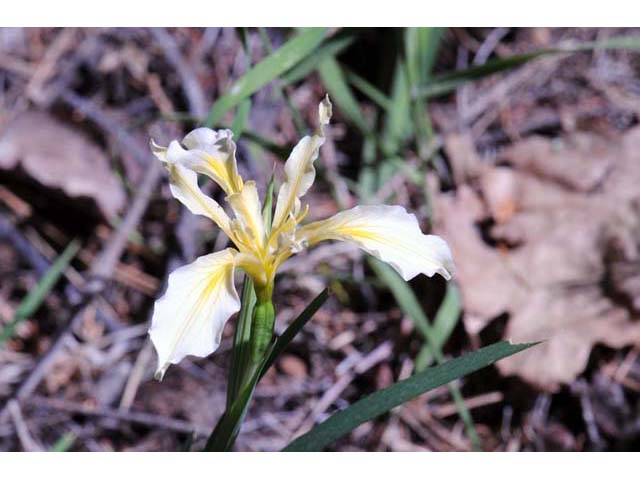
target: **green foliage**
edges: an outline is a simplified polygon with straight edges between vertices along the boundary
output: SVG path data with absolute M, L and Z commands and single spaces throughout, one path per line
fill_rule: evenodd
M 65 452 L 69 450 L 73 445 L 76 440 L 76 435 L 72 432 L 67 432 L 58 439 L 50 449 L 51 452 Z
M 294 441 L 286 447 L 283 451 L 321 451 L 335 441 L 339 439 L 363 423 L 373 419 L 410 400 L 424 393 L 488 366 L 503 358 L 513 355 L 536 344 L 511 344 L 507 342 L 500 342 L 467 354 L 434 367 L 427 369 L 393 385 L 363 398 L 347 408 L 335 414 L 328 419 Z
M 434 359 L 441 365 L 444 361 L 444 356 L 441 349 L 448 338 L 447 329 L 443 325 L 445 321 L 441 320 L 441 326 L 437 329 L 432 326 L 409 284 L 402 279 L 390 266 L 369 256 L 369 264 L 380 279 L 387 285 L 401 309 L 412 321 L 426 342 L 421 353 L 416 361 L 416 370 L 421 371 Z M 449 389 L 460 417 L 464 422 L 467 434 L 475 449 L 481 450 L 480 441 L 472 418 L 465 404 L 461 393 L 457 385 L 451 384 Z M 448 322 L 452 322 L 450 318 L 446 318 L 449 313 L 442 313 Z M 454 321 L 454 326 L 457 321 L 457 315 Z M 447 309 L 453 309 L 449 305 Z
M 320 308 L 328 298 L 328 292 L 326 289 L 315 298 L 287 328 L 283 334 L 272 341 L 261 360 L 245 382 L 240 388 L 238 393 L 230 403 L 207 441 L 205 451 L 227 451 L 231 449 L 247 411 L 256 386 L 258 382 L 278 357 L 287 347 L 293 339 Z
M 321 63 L 318 68 L 321 78 L 333 102 L 340 107 L 340 112 L 354 125 L 358 128 L 363 135 L 367 135 L 371 133 L 369 128 L 364 119 L 359 104 L 353 95 L 340 66 L 336 60 L 332 58 L 328 58 Z
M 487 61 L 486 63 L 428 79 L 419 86 L 416 91 L 416 96 L 422 98 L 432 98 L 450 93 L 460 86 L 470 81 L 477 80 L 493 74 L 512 69 L 544 56 L 575 53 L 587 51 L 607 49 L 617 49 L 640 50 L 640 37 L 616 37 L 592 42 L 579 43 L 573 46 L 547 48 Z
M 39 308 L 48 295 L 55 286 L 69 264 L 80 248 L 80 243 L 74 239 L 50 267 L 37 284 L 24 298 L 17 309 L 12 320 L 8 324 L 4 326 L 0 332 L 0 347 L 12 337 L 18 325 L 24 320 L 35 313 Z
M 289 70 L 314 51 L 322 41 L 325 35 L 325 28 L 311 28 L 303 31 L 288 41 L 280 48 L 251 68 L 244 76 L 234 83 L 227 93 L 214 102 L 205 125 L 209 127 L 219 124 L 225 114 L 234 107 L 280 75 Z

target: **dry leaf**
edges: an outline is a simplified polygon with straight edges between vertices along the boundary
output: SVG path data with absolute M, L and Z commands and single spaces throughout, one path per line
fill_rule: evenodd
M 17 117 L 6 126 L 0 135 L 0 169 L 12 170 L 20 165 L 27 174 L 41 184 L 51 188 L 60 188 L 70 197 L 87 197 L 93 199 L 103 214 L 108 218 L 115 216 L 125 203 L 126 195 L 121 185 L 110 168 L 109 160 L 101 150 L 81 134 L 47 114 L 42 112 L 26 112 Z
M 505 338 L 515 341 L 546 340 L 542 345 L 498 363 L 504 374 L 515 374 L 550 391 L 571 381 L 585 369 L 593 345 L 600 343 L 615 348 L 640 343 L 640 321 L 636 308 L 640 303 L 640 257 L 638 253 L 640 225 L 640 157 L 640 128 L 636 128 L 620 139 L 610 141 L 591 135 L 579 134 L 560 141 L 533 137 L 517 143 L 502 154 L 501 163 L 507 162 L 512 167 L 487 167 L 479 179 L 477 192 L 467 185 L 460 186 L 455 194 L 441 194 L 435 202 L 441 225 L 436 230 L 450 242 L 456 260 L 465 308 L 465 326 L 470 333 L 477 333 L 500 314 L 509 314 Z

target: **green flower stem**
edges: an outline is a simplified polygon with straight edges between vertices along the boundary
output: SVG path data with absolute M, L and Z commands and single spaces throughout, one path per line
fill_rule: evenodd
M 273 337 L 275 320 L 275 310 L 272 301 L 272 297 L 273 285 L 271 284 L 263 288 L 257 288 L 257 301 L 253 311 L 250 340 L 251 358 L 251 364 L 254 366 L 259 364 L 263 358 L 270 344 Z

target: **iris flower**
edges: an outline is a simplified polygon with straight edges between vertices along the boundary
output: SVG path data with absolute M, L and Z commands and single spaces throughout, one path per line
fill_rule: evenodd
M 158 354 L 157 378 L 161 378 L 169 365 L 178 363 L 187 355 L 206 356 L 218 349 L 225 324 L 240 309 L 241 303 L 233 281 L 236 268 L 242 269 L 253 280 L 258 300 L 270 303 L 276 271 L 289 257 L 324 240 L 337 240 L 351 243 L 393 267 L 407 281 L 421 273 L 431 277 L 437 273 L 449 280 L 453 270 L 453 262 L 449 247 L 441 237 L 422 234 L 415 216 L 400 206 L 375 205 L 357 206 L 323 220 L 302 224 L 309 208 L 300 201 L 313 184 L 315 177 L 314 163 L 325 140 L 325 127 L 331 118 L 331 104 L 327 96 L 319 105 L 319 129 L 312 135 L 304 137 L 294 148 L 284 166 L 284 180 L 278 191 L 272 225 L 265 225 L 261 212 L 262 207 L 255 181 L 243 181 L 237 171 L 236 150 L 231 131 L 197 128 L 185 136 L 181 143 L 174 139 L 166 149 L 151 142 L 152 151 L 168 170 L 171 193 L 193 213 L 210 218 L 235 246 L 200 257 L 191 264 L 181 267 L 170 274 L 165 295 L 156 301 L 149 334 Z M 198 175 L 207 176 L 223 190 L 233 218 L 213 199 L 203 193 L 198 184 Z

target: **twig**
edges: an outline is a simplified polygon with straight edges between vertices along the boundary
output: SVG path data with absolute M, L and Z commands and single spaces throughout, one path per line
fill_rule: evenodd
M 506 27 L 498 27 L 493 29 L 485 39 L 476 52 L 476 54 L 473 60 L 473 65 L 483 65 L 498 45 L 501 40 L 510 32 L 510 28 Z
M 4 216 L 0 215 L 0 239 L 7 239 L 18 252 L 33 268 L 40 277 L 42 275 L 47 271 L 50 266 L 50 264 L 14 226 L 11 222 L 7 220 Z
M 191 67 L 185 60 L 172 36 L 162 27 L 151 28 L 151 33 L 162 49 L 169 63 L 173 66 L 180 78 L 180 82 L 188 101 L 190 114 L 198 118 L 204 118 L 207 114 L 207 103 L 205 95 L 201 85 Z
M 60 99 L 88 117 L 98 126 L 107 133 L 119 144 L 121 151 L 132 154 L 141 166 L 148 167 L 150 156 L 147 150 L 141 147 L 139 143 L 119 124 L 111 118 L 91 101 L 78 95 L 74 92 L 68 89 L 63 89 L 60 93 Z
M 581 379 L 575 382 L 571 385 L 573 392 L 579 396 L 582 411 L 582 415 L 586 428 L 588 436 L 596 449 L 601 450 L 603 446 L 603 441 L 596 422 L 590 397 L 589 398 L 588 386 L 585 380 Z
M 161 428 L 175 431 L 183 433 L 195 433 L 200 435 L 204 435 L 210 433 L 210 427 L 191 423 L 166 417 L 160 415 L 143 412 L 136 412 L 124 411 L 106 407 L 90 407 L 77 402 L 51 398 L 36 395 L 30 398 L 25 402 L 32 406 L 51 409 L 77 414 L 109 418 L 125 422 L 141 424 L 156 428 Z
M 16 432 L 24 450 L 27 451 L 43 451 L 43 449 L 31 436 L 25 421 L 24 420 L 20 407 L 17 401 L 13 400 L 8 403 L 8 409 L 13 421 Z
M 43 59 L 38 65 L 30 79 L 25 89 L 27 96 L 37 103 L 44 103 L 46 99 L 42 88 L 55 73 L 56 67 L 59 67 L 59 60 L 67 51 L 73 47 L 77 31 L 75 28 L 64 28 L 55 38 L 46 52 Z
M 336 400 L 344 390 L 348 387 L 358 374 L 364 373 L 389 357 L 392 352 L 392 343 L 388 340 L 377 347 L 357 362 L 351 371 L 346 373 L 338 379 L 336 383 L 324 393 L 324 394 L 316 403 L 307 419 L 297 430 L 295 437 L 299 436 L 305 431 L 312 427 L 314 423 L 318 421 L 320 417 Z
M 503 395 L 501 392 L 495 391 L 473 397 L 465 398 L 465 403 L 468 409 L 471 410 L 503 401 Z M 458 408 L 454 402 L 449 403 L 433 407 L 432 415 L 437 418 L 442 418 L 454 415 L 458 413 Z
M 153 355 L 153 350 L 152 345 L 148 340 L 140 351 L 137 357 L 126 384 L 120 401 L 119 408 L 122 411 L 128 411 L 132 405 L 139 387 L 144 377 L 144 374 Z

